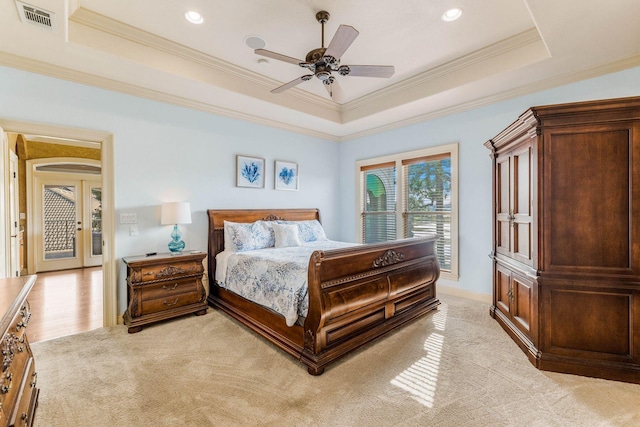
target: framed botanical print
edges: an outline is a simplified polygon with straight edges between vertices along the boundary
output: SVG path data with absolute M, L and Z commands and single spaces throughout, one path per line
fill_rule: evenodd
M 275 190 L 290 190 L 294 191 L 298 190 L 299 174 L 297 163 L 284 161 L 275 160 Z
M 261 158 L 237 155 L 237 169 L 236 186 L 239 187 L 260 188 L 264 188 L 265 184 L 265 159 Z

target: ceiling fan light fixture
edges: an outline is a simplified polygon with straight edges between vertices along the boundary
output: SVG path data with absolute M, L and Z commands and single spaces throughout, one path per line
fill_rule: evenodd
M 345 65 L 342 65 L 336 70 L 340 75 L 345 76 L 349 75 L 350 71 L 351 71 L 349 66 Z
M 185 13 L 185 19 L 190 22 L 194 24 L 201 24 L 205 21 L 202 15 L 196 11 L 190 10 Z
M 331 74 L 330 71 L 324 70 L 320 71 L 316 71 L 316 74 L 315 74 L 318 79 L 322 81 L 325 81 L 331 78 Z
M 462 13 L 462 9 L 458 8 L 451 8 L 442 14 L 441 19 L 446 22 L 449 22 L 454 21 L 461 17 Z

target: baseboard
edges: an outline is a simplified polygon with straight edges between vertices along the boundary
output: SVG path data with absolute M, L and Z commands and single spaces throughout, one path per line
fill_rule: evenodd
M 437 284 L 437 293 L 465 298 L 481 302 L 488 304 L 492 304 L 492 295 L 479 293 L 474 292 L 444 285 L 440 284 Z

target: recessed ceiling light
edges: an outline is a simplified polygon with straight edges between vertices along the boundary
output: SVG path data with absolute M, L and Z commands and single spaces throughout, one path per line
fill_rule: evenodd
M 453 21 L 459 18 L 462 14 L 462 9 L 458 8 L 454 8 L 447 10 L 441 17 L 442 20 L 448 22 Z
M 194 24 L 201 24 L 205 21 L 204 20 L 201 14 L 195 11 L 187 11 L 185 14 L 185 18 L 190 22 Z

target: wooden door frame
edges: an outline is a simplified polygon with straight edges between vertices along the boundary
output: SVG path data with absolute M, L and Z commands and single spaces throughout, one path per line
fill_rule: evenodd
M 10 165 L 9 160 L 9 150 L 8 141 L 2 123 L 0 123 L 0 205 L 0 278 L 9 277 L 10 263 L 10 242 L 8 237 L 10 233 L 10 225 L 8 217 L 9 195 L 9 181 L 8 183 Z
M 115 207 L 114 184 L 114 139 L 113 134 L 103 131 L 84 129 L 65 126 L 27 122 L 0 118 L 0 126 L 6 132 L 42 135 L 100 143 L 101 147 L 102 177 L 103 234 L 103 260 L 102 264 L 103 278 L 103 327 L 116 326 L 118 317 L 117 312 L 117 260 L 115 256 Z
M 21 274 L 20 259 L 20 241 L 19 214 L 19 197 L 18 174 L 18 155 L 12 151 L 9 152 L 10 175 L 8 185 L 9 207 L 8 220 L 10 233 L 10 245 L 9 264 L 10 266 L 9 277 L 16 277 Z M 13 219 L 17 223 L 14 225 L 10 224 Z M 14 176 L 10 176 L 13 168 Z M 10 190 L 13 186 L 13 191 Z M 11 239 L 16 239 L 12 242 Z

